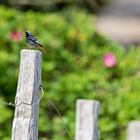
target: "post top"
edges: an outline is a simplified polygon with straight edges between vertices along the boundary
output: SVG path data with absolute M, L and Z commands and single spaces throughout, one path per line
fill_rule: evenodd
M 40 53 L 41 55 L 41 52 L 39 50 L 35 50 L 31 49 L 33 50 L 29 49 L 23 49 L 22 48 L 21 53 Z
M 79 99 L 78 98 L 77 103 L 91 103 L 91 104 L 95 103 L 99 105 L 101 103 L 99 101 L 95 100 L 83 99 Z
M 140 121 L 130 121 L 129 124 L 129 126 L 140 126 Z

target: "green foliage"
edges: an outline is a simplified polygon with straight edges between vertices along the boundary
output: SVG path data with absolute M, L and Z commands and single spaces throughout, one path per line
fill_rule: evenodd
M 140 120 L 140 108 L 139 106 L 140 98 L 139 94 L 140 90 L 139 81 L 140 83 L 140 73 L 139 69 L 140 65 L 140 48 L 134 48 L 126 51 L 119 45 L 96 32 L 93 21 L 94 17 L 83 11 L 78 9 L 69 9 L 56 13 L 52 13 L 44 14 L 42 13 L 29 11 L 25 13 L 2 7 L 0 7 L 0 39 L 1 37 L 0 46 L 0 94 L 1 92 L 0 100 L 13 101 L 16 91 L 16 85 L 18 76 L 19 64 L 19 54 L 21 49 L 27 47 L 25 42 L 24 31 L 29 30 L 36 35 L 42 44 L 48 49 L 48 53 L 43 55 L 42 70 L 42 83 L 45 90 L 45 96 L 41 102 L 40 110 L 39 131 L 39 140 L 70 140 L 70 138 L 65 131 L 61 121 L 52 105 L 48 102 L 47 98 L 51 99 L 59 109 L 66 124 L 72 135 L 74 135 L 75 121 L 75 107 L 76 99 L 80 98 L 100 100 L 101 105 L 99 119 L 99 127 L 101 131 L 101 140 L 124 140 L 127 125 L 130 120 Z M 0 139 L 10 139 L 11 126 L 12 122 L 12 110 L 6 107 L 0 102 L 0 111 L 4 113 L 0 117 Z M 103 56 L 110 52 L 117 58 L 117 65 L 109 69 L 103 62 Z

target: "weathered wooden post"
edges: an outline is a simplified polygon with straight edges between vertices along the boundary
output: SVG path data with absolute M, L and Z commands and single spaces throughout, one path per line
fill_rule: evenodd
M 15 109 L 15 113 L 13 122 L 12 135 L 12 140 L 38 140 L 38 120 L 39 104 L 35 104 L 37 101 L 39 97 L 39 88 L 41 84 L 41 54 L 39 51 L 33 50 L 27 50 L 23 49 L 25 50 L 21 50 L 20 61 L 20 67 L 18 83 L 16 96 L 15 101 L 16 106 Z
M 98 118 L 99 102 L 94 100 L 78 100 L 76 106 L 76 135 L 75 140 L 98 140 L 98 126 L 97 122 Z
M 128 128 L 127 136 L 127 140 L 140 140 L 140 121 L 133 121 L 129 123 Z

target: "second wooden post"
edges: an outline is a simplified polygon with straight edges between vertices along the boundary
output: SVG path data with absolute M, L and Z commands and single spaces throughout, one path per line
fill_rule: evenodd
M 76 135 L 75 140 L 98 140 L 98 114 L 99 106 L 99 102 L 94 100 L 85 100 L 81 99 L 83 100 L 78 100 L 76 106 Z

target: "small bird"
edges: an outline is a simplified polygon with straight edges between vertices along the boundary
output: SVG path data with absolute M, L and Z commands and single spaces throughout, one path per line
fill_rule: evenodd
M 46 52 L 46 50 L 44 46 L 40 44 L 40 42 L 29 32 L 31 31 L 26 31 L 26 40 L 27 44 L 31 47 L 29 48 L 34 48 L 32 49 L 37 48 L 43 52 L 47 53 Z

